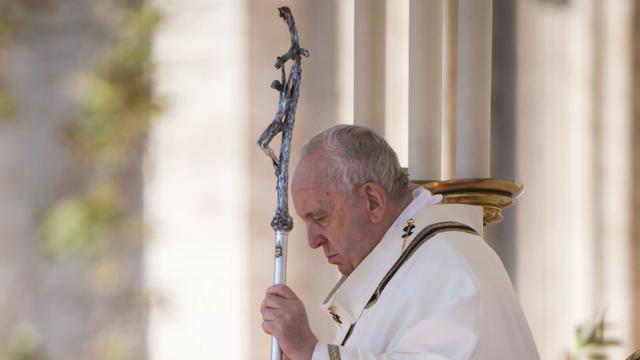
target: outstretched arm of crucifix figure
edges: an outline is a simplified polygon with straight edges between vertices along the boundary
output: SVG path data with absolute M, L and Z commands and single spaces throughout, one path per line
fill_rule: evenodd
M 280 80 L 274 80 L 271 87 L 279 92 L 279 98 L 277 110 L 272 121 L 261 135 L 258 141 L 259 146 L 271 159 L 276 173 L 277 207 L 275 216 L 271 224 L 275 231 L 290 231 L 293 223 L 288 211 L 287 195 L 288 181 L 288 167 L 292 133 L 295 120 L 295 115 L 299 94 L 302 71 L 301 66 L 301 56 L 308 56 L 308 50 L 299 47 L 298 34 L 292 14 L 288 7 L 280 7 L 279 11 L 280 15 L 288 25 L 291 39 L 291 46 L 287 52 L 276 58 L 275 68 L 280 70 L 281 74 Z M 282 133 L 279 156 L 270 146 L 270 142 L 276 137 L 278 133 Z M 289 76 L 286 75 L 285 62 L 293 60 Z

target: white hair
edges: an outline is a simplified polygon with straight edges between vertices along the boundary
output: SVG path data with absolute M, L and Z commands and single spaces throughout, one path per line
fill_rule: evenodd
M 329 160 L 324 170 L 327 179 L 347 194 L 353 194 L 357 187 L 367 182 L 374 182 L 381 186 L 391 198 L 396 199 L 401 197 L 408 189 L 408 177 L 402 170 L 396 153 L 383 138 L 370 129 L 364 127 L 352 125 L 336 125 L 316 135 L 303 146 L 301 153 L 300 162 L 308 155 L 321 147 L 326 150 Z

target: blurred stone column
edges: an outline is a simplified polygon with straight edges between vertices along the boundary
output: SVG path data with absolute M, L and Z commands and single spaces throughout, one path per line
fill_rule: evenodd
M 491 158 L 491 173 L 493 178 L 519 180 L 516 176 L 516 129 L 517 123 L 516 114 L 517 56 L 516 29 L 518 20 L 515 15 L 517 3 L 512 0 L 494 0 L 493 29 L 492 83 Z M 502 209 L 504 218 L 500 223 L 486 227 L 485 232 L 486 238 L 500 257 L 504 264 L 515 286 L 518 287 L 516 270 L 517 266 L 516 250 L 518 243 L 515 232 L 515 224 L 519 207 L 517 202 L 514 207 Z M 525 184 L 525 194 L 528 193 L 527 188 L 528 184 Z
M 250 176 L 248 151 L 244 143 L 249 135 L 247 83 L 248 52 L 247 7 L 245 1 L 204 0 L 158 1 L 166 16 L 155 38 L 154 57 L 157 64 L 156 92 L 166 100 L 166 108 L 152 133 L 146 167 L 145 212 L 150 231 L 149 243 L 146 249 L 146 277 L 149 288 L 167 300 L 164 306 L 152 309 L 149 319 L 148 351 L 150 359 L 250 359 L 249 304 L 249 187 Z
M 441 180 L 441 169 L 443 105 L 443 2 L 439 0 L 414 0 L 410 2 L 409 90 L 409 179 L 414 180 Z
M 607 328 L 604 333 L 609 337 L 621 341 L 622 347 L 612 347 L 608 353 L 611 359 L 622 359 L 638 349 L 633 342 L 633 312 L 638 306 L 633 294 L 633 262 L 639 259 L 632 257 L 631 248 L 632 194 L 631 189 L 633 185 L 632 172 L 632 114 L 633 108 L 631 87 L 632 83 L 632 30 L 633 0 L 611 0 L 604 2 L 594 1 L 596 25 L 594 33 L 597 46 L 594 56 L 597 64 L 595 90 L 593 103 L 598 105 L 594 110 L 596 121 L 594 135 L 598 144 L 599 170 L 597 174 L 598 185 L 593 192 L 599 199 L 595 201 L 597 214 L 596 257 L 594 263 L 598 272 L 594 297 L 606 312 Z
M 605 310 L 605 338 L 621 341 L 621 346 L 610 347 L 605 351 L 611 359 L 624 358 L 637 348 L 632 339 L 634 306 L 633 295 L 632 219 L 630 215 L 632 200 L 632 101 L 631 88 L 632 2 L 627 0 L 606 1 L 583 0 L 568 2 L 518 2 L 518 68 L 516 141 L 517 155 L 516 177 L 528 187 L 517 207 L 517 249 L 516 280 L 523 304 L 543 358 L 554 358 L 574 348 L 576 327 L 592 321 L 599 310 Z
M 456 165 L 456 121 L 457 113 L 456 109 L 457 105 L 456 97 L 457 91 L 458 43 L 458 0 L 448 0 L 443 3 L 443 79 L 443 107 L 441 159 L 441 178 L 446 180 L 454 177 Z
M 491 95 L 492 21 L 493 0 L 459 0 L 458 7 L 458 41 L 456 113 L 456 178 L 490 178 L 490 169 Z
M 385 65 L 386 9 L 385 0 L 355 0 L 355 77 L 354 124 L 366 126 L 376 131 L 380 136 L 385 136 Z
M 607 189 L 594 189 L 593 157 L 595 149 L 593 134 L 594 118 L 592 108 L 594 89 L 592 85 L 594 69 L 592 24 L 594 13 L 592 0 L 578 0 L 568 2 L 546 1 L 518 1 L 516 9 L 517 27 L 517 69 L 515 142 L 516 146 L 515 179 L 525 184 L 526 190 L 517 203 L 515 239 L 517 243 L 516 283 L 520 299 L 543 359 L 561 359 L 575 344 L 575 327 L 593 318 L 598 305 L 594 298 L 594 223 L 598 209 L 594 204 L 594 195 Z
M 640 3 L 633 2 L 633 8 L 632 62 L 632 78 L 633 83 L 632 94 L 633 114 L 632 125 L 633 137 L 632 141 L 633 173 L 633 180 L 635 184 L 640 178 Z M 632 242 L 631 257 L 637 260 L 632 262 L 633 279 L 633 292 L 631 296 L 635 299 L 640 299 L 640 261 L 636 261 L 640 258 L 640 215 L 640 188 L 637 186 L 632 186 L 633 200 L 633 208 L 631 225 L 632 229 L 631 236 Z M 633 348 L 640 348 L 640 307 L 636 303 L 634 307 L 633 326 Z
M 409 45 L 409 32 L 410 0 L 394 0 L 386 2 L 385 29 L 385 58 L 384 62 L 385 82 L 385 94 L 384 137 L 397 154 L 401 165 L 408 168 L 409 148 Z

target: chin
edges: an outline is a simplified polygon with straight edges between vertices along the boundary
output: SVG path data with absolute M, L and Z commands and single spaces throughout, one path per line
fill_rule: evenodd
M 338 265 L 338 269 L 341 274 L 345 276 L 347 276 L 354 270 L 343 265 Z

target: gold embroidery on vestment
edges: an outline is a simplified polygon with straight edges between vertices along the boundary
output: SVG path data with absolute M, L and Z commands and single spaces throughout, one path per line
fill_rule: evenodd
M 330 359 L 331 360 L 341 360 L 340 351 L 338 345 L 328 344 L 328 351 Z

